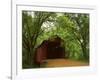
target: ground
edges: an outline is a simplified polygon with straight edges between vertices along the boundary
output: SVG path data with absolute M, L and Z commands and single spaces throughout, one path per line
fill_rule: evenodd
M 89 66 L 89 63 L 88 62 L 78 61 L 67 59 L 49 59 L 45 60 L 45 67 L 66 67 L 79 66 Z

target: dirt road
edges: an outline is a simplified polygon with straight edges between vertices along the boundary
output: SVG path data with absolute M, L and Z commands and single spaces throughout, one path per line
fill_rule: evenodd
M 89 66 L 89 63 L 85 62 L 72 60 L 66 59 L 50 59 L 46 60 L 45 68 L 46 67 L 66 67 L 79 66 Z

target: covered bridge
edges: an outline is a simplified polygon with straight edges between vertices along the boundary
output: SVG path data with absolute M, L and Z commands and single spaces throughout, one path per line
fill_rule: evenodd
M 63 41 L 60 37 L 56 36 L 55 38 L 51 39 L 45 40 L 36 48 L 35 57 L 36 58 L 34 58 L 36 63 L 38 64 L 42 64 L 46 59 L 52 59 L 65 58 L 65 50 L 63 42 L 64 44 L 64 39 Z

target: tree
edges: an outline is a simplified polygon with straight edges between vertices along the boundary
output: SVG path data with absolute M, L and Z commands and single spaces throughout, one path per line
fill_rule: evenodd
M 44 12 L 37 12 L 37 11 L 33 13 L 32 14 L 32 15 L 29 15 L 29 12 L 25 11 L 23 11 L 22 14 L 22 28 L 23 26 L 22 33 L 22 38 L 23 52 L 23 56 L 27 56 L 27 59 L 26 64 L 27 64 L 30 65 L 25 67 L 33 67 L 34 65 L 34 61 L 33 60 L 35 49 L 37 37 L 41 34 L 42 30 L 41 27 L 43 23 L 47 21 L 47 19 L 54 13 Z M 24 64 L 25 64 L 24 61 L 25 62 L 23 58 L 23 63 Z M 31 16 L 33 15 L 33 17 Z
M 81 47 L 83 53 L 82 54 L 84 58 L 88 60 L 89 58 L 89 15 L 87 14 L 83 14 L 77 13 L 79 14 L 75 13 L 77 14 L 73 13 L 75 14 L 66 14 L 65 13 L 66 17 L 70 17 L 68 18 L 73 21 L 74 25 L 74 27 L 72 27 L 72 30 L 74 35 L 78 41 Z

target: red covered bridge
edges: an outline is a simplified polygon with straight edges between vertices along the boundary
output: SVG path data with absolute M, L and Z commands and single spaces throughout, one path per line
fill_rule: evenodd
M 64 42 L 61 38 L 57 36 L 57 37 L 52 40 L 48 39 L 50 40 L 44 40 L 41 45 L 38 46 L 36 50 L 35 57 L 35 61 L 37 64 L 41 64 L 45 61 L 43 60 L 52 59 L 65 58 L 65 50 L 63 45 L 61 44 Z

